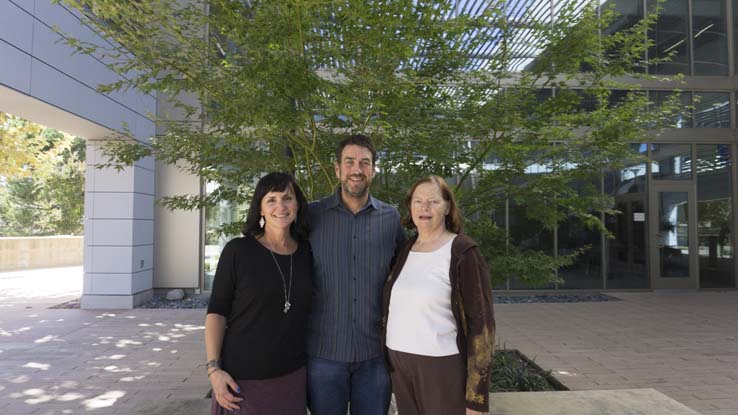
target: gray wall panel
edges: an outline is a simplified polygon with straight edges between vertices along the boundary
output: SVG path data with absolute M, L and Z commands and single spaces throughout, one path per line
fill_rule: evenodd
M 33 18 L 25 11 L 8 0 L 0 0 L 0 39 L 28 53 L 31 53 L 33 34 Z
M 35 6 L 36 0 L 12 0 L 12 3 L 16 4 L 18 7 L 26 11 L 30 14 L 33 14 Z
M 26 94 L 30 93 L 31 77 L 31 57 L 5 42 L 0 40 L 0 76 L 0 84 L 4 84 L 9 86 L 16 90 Z M 5 109 L 0 108 L 5 111 L 10 111 L 9 107 Z
M 96 91 L 97 85 L 115 82 L 121 78 L 99 60 L 90 56 L 80 54 L 72 55 L 72 49 L 60 41 L 60 36 L 51 28 L 58 28 L 61 33 L 67 33 L 82 40 L 108 46 L 112 45 L 82 23 L 75 13 L 49 0 L 21 1 L 0 0 L 0 83 L 6 86 L 105 127 L 120 131 L 125 124 L 138 139 L 147 140 L 153 135 L 154 123 L 147 116 L 155 112 L 155 97 L 131 90 L 103 95 Z M 44 124 L 43 118 L 34 120 Z M 13 108 L 6 108 L 5 111 L 13 112 Z

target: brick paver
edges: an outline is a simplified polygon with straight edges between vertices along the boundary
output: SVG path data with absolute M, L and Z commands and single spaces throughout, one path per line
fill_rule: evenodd
M 0 326 L 6 334 L 0 337 L 0 411 L 3 415 L 106 414 L 131 414 L 134 408 L 145 402 L 184 398 L 203 398 L 209 387 L 203 366 L 204 356 L 203 335 L 205 310 L 136 310 L 99 312 L 83 310 L 16 310 L 21 315 L 9 320 L 0 316 Z
M 0 273 L 0 415 L 133 414 L 136 408 L 146 403 L 181 398 L 202 399 L 209 389 L 209 383 L 204 373 L 204 326 L 205 310 L 142 310 L 98 311 L 67 309 L 51 309 L 47 307 L 79 297 L 82 286 L 82 267 L 63 268 Z
M 521 351 L 547 369 L 572 390 L 653 388 L 705 415 L 738 415 L 738 292 L 695 292 L 691 293 L 637 293 L 615 294 L 624 301 L 601 303 L 495 305 L 499 343 Z M 47 309 L 51 305 L 71 298 L 68 292 L 46 298 L 41 296 L 25 299 L 19 294 L 0 302 L 0 415 L 130 414 L 142 406 L 169 400 L 201 399 L 210 387 L 204 372 L 204 310 L 145 310 L 103 311 Z M 0 288 L 8 287 L 7 282 L 0 273 Z
M 658 292 L 654 293 L 621 293 L 613 294 L 624 301 L 597 303 L 534 304 L 500 304 L 495 306 L 499 343 L 510 348 L 517 348 L 544 368 L 552 370 L 555 377 L 572 390 L 653 388 L 705 415 L 738 415 L 738 292 Z

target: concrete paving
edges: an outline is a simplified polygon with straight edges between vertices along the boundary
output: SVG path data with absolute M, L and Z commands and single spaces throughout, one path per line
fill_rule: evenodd
M 66 301 L 77 298 L 81 295 L 83 284 L 83 266 L 52 268 L 0 272 L 0 310 L 16 305 L 30 306 L 34 304 L 41 305 L 54 305 Z
M 204 371 L 204 310 L 143 310 L 97 311 L 70 309 L 48 309 L 48 306 L 69 300 L 80 293 L 70 286 L 81 282 L 80 273 L 65 283 L 61 272 L 56 276 L 12 278 L 0 273 L 0 415 L 119 414 L 152 413 L 154 407 L 190 407 L 196 414 L 208 406 L 203 397 L 210 387 Z M 639 293 L 615 294 L 625 301 L 600 303 L 496 305 L 499 344 L 519 349 L 545 368 L 553 370 L 556 377 L 574 391 L 651 388 L 705 415 L 738 415 L 738 292 L 696 292 L 692 293 Z M 59 289 L 55 294 L 51 288 L 53 282 Z M 25 281 L 26 287 L 13 286 Z
M 133 414 L 138 406 L 156 402 L 203 398 L 210 388 L 204 372 L 204 325 L 205 310 L 145 310 L 97 311 L 70 309 L 51 309 L 47 307 L 80 297 L 82 283 L 82 268 L 77 267 L 5 273 L 0 273 L 0 415 L 110 414 Z
M 491 401 L 491 413 L 495 415 L 524 415 L 528 414 L 543 415 L 687 415 L 699 415 L 699 413 L 653 389 L 624 389 L 620 390 L 549 392 L 495 393 Z
M 495 307 L 499 343 L 510 348 L 517 348 L 544 368 L 553 370 L 553 375 L 572 390 L 652 388 L 705 415 L 738 415 L 738 291 L 727 292 L 660 292 L 611 294 L 624 300 L 619 302 L 548 304 L 519 304 L 499 305 Z
M 210 386 L 204 373 L 203 325 L 205 310 L 148 310 L 106 311 L 30 309 L 9 309 L 13 317 L 0 316 L 0 415 L 37 415 L 97 413 L 104 414 L 131 414 L 140 404 L 167 400 L 203 398 Z

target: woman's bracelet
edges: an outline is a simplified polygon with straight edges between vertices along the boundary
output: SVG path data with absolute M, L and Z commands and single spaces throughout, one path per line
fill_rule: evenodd
M 216 359 L 215 359 L 208 361 L 206 364 L 206 370 L 213 369 L 213 368 L 218 369 L 220 369 L 220 360 Z
M 208 379 L 213 373 L 223 370 L 219 368 L 215 368 L 214 370 L 210 371 L 208 371 L 207 375 Z

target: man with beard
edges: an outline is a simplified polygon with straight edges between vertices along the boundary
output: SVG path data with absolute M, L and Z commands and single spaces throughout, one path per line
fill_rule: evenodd
M 332 195 L 309 205 L 311 225 L 310 242 L 313 250 L 314 268 L 314 293 L 308 340 L 308 400 L 312 415 L 346 415 L 350 403 L 351 415 L 386 415 L 389 406 L 391 391 L 390 379 L 385 366 L 380 336 L 381 320 L 382 289 L 396 251 L 404 245 L 406 237 L 396 208 L 376 199 L 368 193 L 374 173 L 376 153 L 370 138 L 362 135 L 353 135 L 341 140 L 336 151 L 335 173 L 341 185 Z

